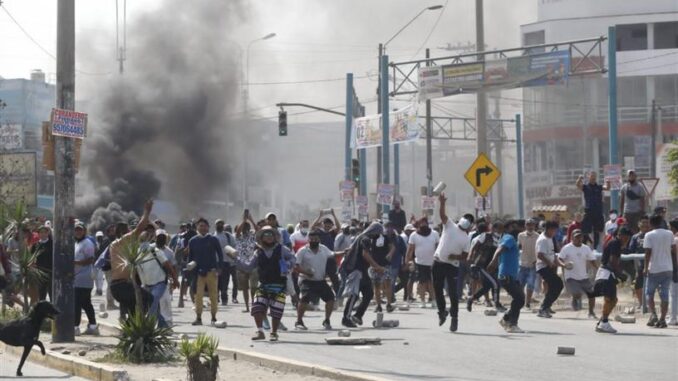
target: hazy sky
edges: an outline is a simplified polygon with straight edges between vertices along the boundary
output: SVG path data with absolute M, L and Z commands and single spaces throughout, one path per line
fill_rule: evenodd
M 249 41 L 272 32 L 278 33 L 274 39 L 255 43 L 251 48 L 250 69 L 250 83 L 300 81 L 343 78 L 347 72 L 353 72 L 356 77 L 363 77 L 376 71 L 378 42 L 386 40 L 423 8 L 436 4 L 447 5 L 444 11 L 427 11 L 387 47 L 391 60 L 407 60 L 425 55 L 422 47 L 431 47 L 433 57 L 448 53 L 435 48 L 451 43 L 464 43 L 475 40 L 474 0 L 260 0 L 243 2 L 242 21 L 236 30 L 214 31 L 214 38 L 233 40 L 246 49 Z M 84 98 L 86 89 L 95 88 L 98 81 L 118 75 L 115 57 L 115 0 L 76 0 L 77 68 L 78 99 Z M 282 85 L 251 85 L 251 107 L 256 115 L 267 117 L 277 115 L 274 102 L 304 102 L 329 107 L 343 105 L 345 97 L 344 81 Z M 0 76 L 7 78 L 28 77 L 31 69 L 41 69 L 49 75 L 55 73 L 55 61 L 26 37 L 4 11 L 0 10 L 0 35 L 4 37 L 0 54 Z M 537 0 L 485 0 L 485 28 L 486 44 L 491 48 L 515 47 L 520 44 L 519 25 L 537 20 Z M 56 0 L 3 0 L 4 6 L 36 41 L 52 54 L 56 52 Z M 147 13 L 155 12 L 162 0 L 129 0 L 127 6 L 128 21 Z M 357 78 L 356 83 L 358 96 L 364 100 L 374 99 L 376 83 L 373 78 Z M 472 113 L 471 99 L 456 97 L 448 104 L 460 114 Z M 290 122 L 300 121 L 329 120 L 327 116 L 312 113 L 301 116 L 290 116 Z M 516 112 L 518 104 L 504 104 L 507 112 Z M 376 103 L 368 103 L 368 113 L 376 113 Z M 144 64 L 129 56 L 126 65 Z M 425 39 L 440 16 L 439 22 L 424 45 Z M 134 40 L 134 34 L 128 31 L 128 41 Z M 181 17 L 181 9 L 176 9 L 177 17 Z M 186 1 L 184 6 L 191 6 L 191 1 Z

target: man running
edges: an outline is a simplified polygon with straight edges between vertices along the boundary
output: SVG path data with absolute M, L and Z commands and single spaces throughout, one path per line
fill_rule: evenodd
M 499 300 L 499 286 L 492 272 L 488 271 L 488 266 L 498 248 L 499 244 L 504 233 L 504 224 L 496 220 L 492 225 L 492 230 L 489 232 L 485 232 L 479 235 L 473 240 L 468 261 L 470 265 L 471 272 L 477 274 L 480 278 L 482 285 L 467 301 L 467 310 L 471 313 L 473 303 L 489 291 L 492 291 L 492 297 L 495 307 L 498 312 L 504 312 L 507 310 L 501 304 Z
M 498 278 L 502 287 L 508 292 L 512 299 L 510 308 L 500 321 L 500 325 L 509 333 L 524 333 L 517 325 L 521 309 L 525 303 L 523 290 L 518 279 L 520 255 L 516 238 L 519 232 L 519 228 L 515 222 L 510 221 L 505 224 L 504 229 L 509 234 L 504 234 L 501 239 L 488 267 L 492 272 L 496 267 L 498 261 L 499 265 Z
M 529 311 L 531 308 L 531 303 L 536 283 L 537 276 L 536 269 L 536 244 L 539 234 L 536 230 L 537 221 L 534 219 L 528 219 L 525 224 L 526 230 L 518 235 L 518 240 L 520 251 L 520 267 L 518 276 L 521 288 L 526 288 L 526 299 L 525 306 Z
M 601 265 L 598 269 L 595 279 L 595 285 L 594 290 L 595 296 L 604 296 L 604 303 L 601 318 L 596 325 L 595 331 L 603 333 L 617 333 L 616 329 L 613 328 L 609 322 L 609 316 L 616 305 L 617 301 L 617 279 L 624 280 L 625 276 L 622 272 L 621 265 L 621 256 L 623 252 L 628 246 L 632 233 L 630 230 L 624 227 L 620 229 L 616 237 L 611 240 L 605 247 L 601 260 Z
M 329 259 L 333 259 L 334 254 L 325 246 L 320 243 L 320 232 L 315 230 L 308 233 L 308 244 L 297 252 L 295 268 L 300 274 L 300 291 L 301 297 L 297 307 L 297 321 L 294 328 L 301 330 L 308 330 L 303 321 L 303 317 L 308 305 L 312 299 L 317 298 L 322 299 L 325 304 L 325 320 L 321 323 L 326 330 L 331 330 L 330 318 L 334 306 L 335 294 L 326 282 L 325 277 L 327 264 Z
M 382 298 L 386 299 L 387 307 L 387 312 L 391 313 L 395 310 L 391 303 L 392 297 L 392 280 L 390 268 L 390 262 L 395 252 L 395 245 L 392 238 L 393 224 L 388 221 L 385 225 L 385 232 L 371 242 L 370 250 L 370 254 L 377 266 L 371 266 L 368 270 L 368 274 L 373 283 L 377 305 L 375 312 L 382 312 Z
M 457 291 L 457 280 L 460 262 L 466 259 L 469 251 L 470 242 L 468 232 L 471 227 L 471 222 L 462 217 L 457 225 L 446 215 L 445 206 L 446 198 L 443 192 L 439 196 L 440 207 L 439 212 L 443 227 L 439 245 L 434 255 L 434 262 L 432 268 L 432 273 L 435 296 L 437 303 L 439 322 L 439 326 L 445 323 L 448 312 L 446 308 L 445 296 L 442 290 L 447 282 L 447 290 L 450 301 L 450 310 L 451 320 L 450 331 L 456 332 L 458 328 L 458 305 L 459 295 Z
M 559 258 L 555 256 L 554 244 L 553 239 L 559 226 L 555 221 L 547 221 L 545 224 L 545 230 L 539 237 L 536 242 L 537 260 L 536 266 L 537 272 L 547 284 L 548 288 L 540 309 L 537 316 L 544 318 L 551 318 L 552 311 L 551 306 L 558 298 L 563 288 L 563 282 L 557 274 L 557 267 L 563 265 Z
M 428 219 L 425 217 L 416 222 L 416 232 L 410 234 L 407 256 L 408 267 L 414 270 L 409 282 L 414 282 L 415 278 L 414 274 L 416 274 L 416 281 L 419 283 L 417 289 L 423 308 L 426 304 L 426 293 L 428 292 L 431 299 L 435 299 L 434 289 L 432 283 L 432 266 L 434 261 L 434 257 L 439 240 L 439 236 L 437 232 L 429 227 Z M 413 286 L 409 286 L 411 295 Z
M 595 319 L 597 318 L 594 312 L 595 302 L 594 285 L 589 278 L 587 271 L 587 263 L 596 268 L 596 258 L 593 252 L 588 246 L 583 244 L 583 235 L 581 230 L 577 229 L 572 232 L 572 241 L 563 247 L 558 255 L 559 258 L 565 265 L 564 275 L 566 288 L 572 296 L 572 306 L 574 311 L 580 310 L 582 305 L 581 300 L 582 295 L 586 294 L 588 298 L 588 317 Z

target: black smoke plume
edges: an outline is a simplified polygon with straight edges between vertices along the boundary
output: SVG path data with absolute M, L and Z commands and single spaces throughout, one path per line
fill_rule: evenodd
M 239 88 L 240 53 L 236 44 L 229 40 L 229 33 L 240 20 L 243 13 L 239 1 L 196 0 L 192 1 L 164 0 L 159 8 L 140 16 L 132 17 L 128 27 L 127 59 L 124 74 L 114 76 L 89 95 L 95 104 L 89 135 L 85 144 L 87 151 L 84 162 L 84 186 L 94 189 L 79 201 L 78 215 L 86 218 L 97 208 L 114 203 L 123 210 L 140 213 L 145 199 L 161 196 L 172 201 L 185 213 L 197 211 L 201 202 L 217 191 L 223 192 L 229 178 L 226 163 L 234 143 L 235 123 L 233 119 Z
M 134 212 L 127 212 L 123 210 L 119 204 L 113 202 L 104 207 L 98 207 L 92 214 L 88 226 L 88 231 L 92 234 L 98 231 L 104 231 L 107 226 L 120 222 L 132 223 L 139 218 Z

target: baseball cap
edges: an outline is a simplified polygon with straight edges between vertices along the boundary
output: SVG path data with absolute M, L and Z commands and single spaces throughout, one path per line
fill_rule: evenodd
M 464 218 L 461 218 L 458 223 L 458 226 L 462 229 L 466 230 L 470 228 L 471 227 L 471 223 L 468 219 Z
M 341 227 L 342 230 L 350 227 L 351 226 L 347 223 L 343 223 L 342 222 Z
M 157 229 L 155 233 L 156 236 L 163 235 L 167 236 L 168 235 L 166 231 L 163 229 Z
M 74 228 L 76 229 L 80 228 L 81 229 L 86 229 L 84 223 L 80 221 L 79 221 L 74 224 Z
M 526 222 L 525 221 L 526 225 L 535 225 L 535 226 L 537 225 L 537 221 L 533 218 L 529 218 Z
M 579 229 L 574 229 L 572 233 L 572 237 L 579 236 L 583 235 L 582 234 L 582 231 Z
M 97 231 L 95 235 L 95 237 L 103 237 L 104 235 L 102 231 Z
M 216 225 L 220 223 L 224 224 L 225 223 L 224 220 L 220 219 L 216 219 L 215 224 Z
M 404 231 L 414 231 L 416 230 L 414 226 L 415 225 L 409 224 L 408 224 L 404 227 Z
M 277 217 L 274 213 L 270 212 L 265 215 L 265 219 L 269 219 L 271 217 L 277 218 Z

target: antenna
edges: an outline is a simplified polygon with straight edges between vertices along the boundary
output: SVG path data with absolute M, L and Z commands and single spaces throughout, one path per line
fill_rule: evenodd
M 122 9 L 122 45 L 120 45 L 120 27 L 119 4 L 119 0 L 115 0 L 116 2 L 116 60 L 119 61 L 119 72 L 121 75 L 124 71 L 124 62 L 126 59 L 126 0 L 123 0 Z

